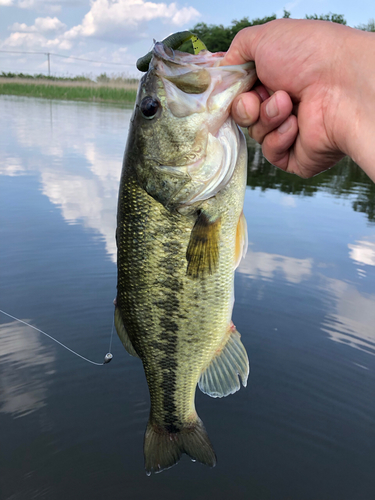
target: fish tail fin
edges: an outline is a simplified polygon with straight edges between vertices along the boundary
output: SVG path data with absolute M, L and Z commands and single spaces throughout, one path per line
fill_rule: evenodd
M 176 464 L 180 459 L 182 454 L 185 453 L 193 460 L 212 467 L 216 466 L 216 456 L 202 421 L 198 418 L 193 423 L 184 427 L 178 432 L 170 432 L 165 428 L 149 421 L 146 430 L 144 444 L 145 468 L 148 475 L 153 472 L 157 473 L 169 468 Z

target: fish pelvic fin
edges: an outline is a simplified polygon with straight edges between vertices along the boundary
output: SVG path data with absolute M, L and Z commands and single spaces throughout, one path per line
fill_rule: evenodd
M 249 371 L 249 362 L 246 350 L 240 339 L 240 335 L 236 329 L 232 322 L 222 344 L 216 351 L 210 363 L 202 373 L 198 383 L 200 390 L 204 393 L 212 397 L 223 397 L 236 392 L 240 389 L 239 375 L 241 377 L 242 385 L 246 388 Z
M 145 469 L 147 474 L 158 473 L 171 467 L 178 463 L 183 453 L 188 455 L 193 460 L 212 467 L 216 466 L 216 456 L 202 421 L 197 417 L 195 421 L 185 426 L 178 432 L 171 433 L 165 428 L 149 421 L 147 427 L 145 435 L 144 444 Z
M 201 211 L 198 216 L 197 220 L 191 233 L 190 240 L 188 245 L 186 255 L 187 263 L 187 275 L 194 279 L 203 278 L 209 274 L 213 274 L 216 270 L 219 258 L 219 245 L 221 225 L 221 218 L 211 221 L 205 213 Z
M 121 313 L 119 307 L 115 307 L 115 312 L 114 321 L 116 330 L 119 337 L 127 352 L 131 355 L 135 357 L 139 357 L 132 344 L 128 334 L 126 331 L 121 315 Z

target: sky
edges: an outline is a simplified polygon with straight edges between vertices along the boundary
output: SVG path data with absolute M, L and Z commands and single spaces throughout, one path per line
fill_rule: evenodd
M 284 9 L 288 10 L 293 18 L 303 18 L 307 14 L 326 14 L 330 12 L 344 15 L 348 25 L 353 27 L 366 23 L 375 17 L 374 0 L 297 0 L 289 2 L 274 0 L 263 2 L 236 0 L 180 0 L 170 1 L 148 0 L 0 0 L 0 72 L 20 72 L 32 74 L 49 73 L 46 53 L 50 53 L 51 75 L 64 76 L 86 75 L 94 77 L 105 72 L 110 75 L 140 76 L 135 67 L 136 60 L 150 50 L 154 39 L 160 40 L 174 32 L 191 28 L 198 22 L 228 26 L 233 19 L 240 19 L 246 16 L 249 20 L 274 14 L 282 18 Z M 4 51 L 37 52 L 42 54 L 26 54 L 10 53 Z M 90 62 L 65 57 L 70 56 L 99 62 Z

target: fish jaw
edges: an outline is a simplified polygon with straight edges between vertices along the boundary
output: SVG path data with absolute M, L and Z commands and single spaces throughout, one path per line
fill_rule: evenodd
M 223 56 L 204 51 L 196 56 L 172 50 L 165 47 L 160 43 L 156 43 L 148 73 L 142 78 L 133 119 L 134 130 L 132 140 L 140 160 L 137 164 L 137 178 L 143 189 L 169 210 L 175 211 L 213 196 L 229 182 L 238 151 L 237 126 L 229 115 L 231 103 L 239 93 L 249 88 L 256 81 L 256 74 L 253 62 L 238 66 L 219 66 Z M 157 110 L 152 117 L 143 117 L 142 110 L 146 99 L 156 103 Z M 226 161 L 216 161 L 223 151 L 226 159 L 233 158 L 230 164 Z M 212 185 L 212 179 L 218 179 L 216 185 Z
M 254 61 L 240 65 L 230 66 L 219 66 L 225 53 L 212 53 L 206 50 L 195 56 L 167 48 L 161 43 L 155 43 L 150 68 L 155 71 L 156 75 L 162 79 L 168 107 L 175 117 L 180 118 L 197 113 L 207 112 L 205 119 L 209 121 L 208 131 L 215 135 L 217 131 L 226 120 L 230 111 L 230 105 L 238 94 L 250 88 L 255 82 L 257 78 Z M 197 88 L 194 92 L 194 82 L 190 82 L 188 90 L 184 85 L 188 76 L 194 74 Z

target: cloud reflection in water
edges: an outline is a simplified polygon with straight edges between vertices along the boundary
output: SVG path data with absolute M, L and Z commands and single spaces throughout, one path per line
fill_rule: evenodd
M 82 223 L 84 227 L 91 229 L 101 234 L 105 242 L 107 252 L 113 261 L 116 262 L 116 246 L 114 236 L 115 232 L 118 189 L 128 125 L 132 110 L 119 107 L 111 109 L 111 115 L 104 106 L 81 103 L 63 103 L 38 100 L 28 102 L 32 112 L 27 116 L 12 111 L 12 97 L 2 102 L 12 140 L 17 145 L 7 151 L 7 146 L 0 149 L 0 175 L 12 176 L 25 174 L 40 175 L 41 192 L 48 197 L 51 203 L 59 207 L 63 218 L 70 224 Z M 17 158 L 9 153 L 15 150 L 23 151 L 23 157 Z M 114 144 L 108 144 L 109 135 Z
M 0 387 L 1 391 L 0 406 L 0 412 L 11 414 L 16 417 L 22 417 L 40 409 L 44 406 L 47 398 L 48 375 L 53 374 L 55 357 L 51 348 L 45 348 L 42 344 L 40 334 L 17 322 L 1 324 L 0 333 Z
M 335 279 L 331 279 L 322 277 L 323 290 L 330 292 L 332 300 L 332 311 L 326 317 L 321 329 L 327 333 L 330 339 L 336 342 L 342 343 L 375 356 L 375 295 L 369 295 L 361 294 L 354 285 Z
M 358 241 L 357 240 L 356 244 L 348 244 L 350 258 L 354 260 L 357 263 L 366 265 L 375 266 L 375 242 L 370 241 L 366 240 Z
M 250 245 L 245 259 L 240 265 L 238 271 L 241 273 L 254 277 L 258 277 L 265 280 L 273 280 L 276 273 L 281 273 L 285 280 L 290 283 L 298 284 L 304 280 L 309 279 L 312 273 L 312 267 L 313 261 L 311 258 L 301 259 L 263 252 L 252 252 Z

